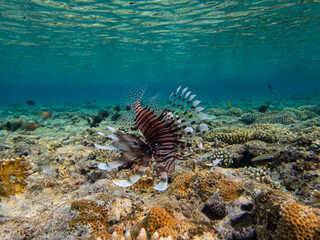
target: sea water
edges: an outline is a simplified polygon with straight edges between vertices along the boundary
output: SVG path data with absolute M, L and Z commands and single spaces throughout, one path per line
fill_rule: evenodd
M 87 0 L 61 1 L 55 0 L 1 0 L 0 5 L 0 103 L 21 103 L 30 99 L 42 103 L 52 102 L 57 103 L 90 101 L 94 99 L 113 103 L 123 101 L 123 89 L 132 82 L 141 85 L 147 85 L 152 94 L 162 93 L 165 99 L 178 85 L 189 86 L 203 99 L 210 100 L 222 99 L 226 101 L 242 98 L 275 98 L 294 95 L 315 96 L 319 94 L 320 78 L 320 4 L 318 0 L 276 1 L 212 1 L 166 0 L 136 1 L 119 0 L 115 1 Z M 270 91 L 269 83 L 276 92 Z

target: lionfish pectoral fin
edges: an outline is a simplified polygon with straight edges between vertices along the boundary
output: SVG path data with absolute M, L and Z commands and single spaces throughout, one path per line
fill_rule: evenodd
M 201 132 L 204 132 L 210 129 L 209 128 L 207 125 L 208 124 L 203 123 L 202 122 L 199 126 Z
M 111 144 L 107 146 L 97 145 L 99 144 L 94 144 L 95 147 L 100 149 L 107 150 L 119 150 L 119 149 Z
M 145 172 L 147 168 L 148 167 L 141 166 L 140 165 L 138 169 L 134 174 L 134 175 L 127 180 L 119 180 L 113 181 L 115 185 L 119 186 L 120 187 L 128 187 L 134 184 L 139 181 Z
M 167 175 L 164 169 L 161 169 L 161 176 L 160 183 L 157 184 L 154 188 L 155 190 L 162 191 L 166 190 L 167 186 L 168 186 L 168 182 Z
M 98 166 L 99 169 L 104 170 L 110 170 L 121 166 L 131 162 L 132 160 L 133 162 L 136 158 L 130 155 L 125 153 L 116 161 L 111 162 L 104 164 L 106 163 L 100 163 Z
M 104 137 L 108 137 L 106 135 L 101 132 L 98 132 L 96 133 Z
M 98 166 L 99 169 L 102 170 L 110 170 L 118 167 L 123 165 L 123 163 L 115 161 L 114 162 L 106 163 L 108 164 L 102 163 L 101 162 Z
M 107 130 L 108 129 L 113 133 L 115 133 L 117 130 L 116 129 L 109 126 L 106 126 Z

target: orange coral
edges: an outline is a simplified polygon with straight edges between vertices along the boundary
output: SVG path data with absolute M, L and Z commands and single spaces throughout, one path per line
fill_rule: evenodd
M 135 235 L 137 236 L 137 235 L 142 227 L 146 230 L 148 238 L 149 238 L 156 232 L 158 232 L 159 236 L 162 237 L 167 237 L 171 236 L 173 238 L 171 239 L 176 239 L 177 233 L 177 224 L 179 220 L 173 217 L 164 209 L 158 206 L 155 206 L 150 210 L 148 214 L 137 227 Z
M 223 199 L 225 201 L 230 201 L 239 197 L 242 189 L 242 184 L 228 178 L 223 174 L 218 171 L 201 170 L 195 174 L 187 173 L 183 173 L 177 176 L 174 180 L 170 187 L 170 191 L 169 192 L 174 194 L 181 198 L 197 194 L 204 200 L 206 200 L 212 196 L 219 189 L 219 194 Z
M 280 205 L 280 219 L 278 228 L 282 239 L 311 240 L 320 238 L 320 217 L 314 214 L 311 208 L 303 206 L 298 203 L 294 202 L 285 202 Z
M 146 230 L 151 233 L 155 232 L 157 229 L 166 227 L 171 228 L 173 228 L 176 223 L 176 221 L 173 217 L 169 215 L 169 213 L 165 211 L 166 210 L 162 208 L 157 206 L 153 208 L 152 208 L 149 213 L 147 217 L 147 225 Z
M 196 174 L 188 173 L 181 173 L 183 174 L 179 174 L 174 180 L 170 186 L 170 193 L 174 193 L 180 197 L 186 197 L 192 190 L 190 187 L 192 181 L 195 175 Z

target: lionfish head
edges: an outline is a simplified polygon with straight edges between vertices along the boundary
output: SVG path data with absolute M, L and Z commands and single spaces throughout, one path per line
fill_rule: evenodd
M 191 93 L 187 88 L 181 89 L 181 85 L 176 91 L 171 94 L 165 106 L 160 110 L 152 109 L 152 106 L 143 107 L 141 103 L 141 99 L 146 89 L 138 91 L 136 90 L 130 93 L 129 105 L 132 107 L 132 114 L 126 119 L 133 121 L 132 130 L 140 131 L 142 137 L 126 134 L 113 128 L 107 127 L 113 133 L 107 136 L 100 132 L 98 133 L 113 140 L 111 144 L 107 146 L 94 145 L 98 148 L 108 150 L 120 150 L 121 154 L 117 161 L 106 163 L 101 163 L 97 166 L 102 170 L 110 170 L 122 166 L 130 164 L 138 167 L 133 175 L 126 180 L 117 180 L 113 182 L 118 186 L 125 187 L 133 185 L 142 177 L 151 161 L 155 161 L 160 173 L 160 182 L 154 188 L 160 191 L 166 190 L 168 183 L 167 173 L 173 172 L 175 168 L 174 161 L 182 156 L 178 152 L 182 149 L 190 150 L 192 144 L 182 141 L 195 132 L 203 132 L 208 130 L 208 126 L 202 121 L 206 119 L 206 114 L 200 113 L 204 108 L 198 107 L 199 101 L 194 99 L 196 95 Z

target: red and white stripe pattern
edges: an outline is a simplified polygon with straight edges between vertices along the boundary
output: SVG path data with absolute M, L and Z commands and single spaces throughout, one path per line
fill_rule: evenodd
M 139 180 L 144 173 L 150 161 L 154 159 L 160 171 L 161 176 L 160 183 L 155 186 L 155 189 L 162 191 L 167 188 L 167 173 L 173 172 L 175 168 L 174 162 L 178 157 L 178 151 L 179 147 L 185 147 L 181 139 L 186 136 L 190 135 L 193 131 L 192 126 L 197 123 L 200 127 L 200 131 L 204 131 L 208 128 L 205 124 L 200 122 L 205 119 L 204 115 L 200 116 L 200 121 L 196 122 L 193 118 L 192 110 L 198 113 L 204 109 L 200 107 L 195 107 L 201 102 L 197 100 L 192 101 L 195 95 L 189 96 L 191 92 L 186 92 L 188 88 L 184 88 L 179 96 L 178 95 L 181 88 L 180 86 L 175 93 L 172 93 L 166 105 L 159 114 L 155 114 L 147 108 L 141 107 L 141 96 L 132 106 L 135 113 L 134 126 L 133 130 L 140 130 L 144 138 L 144 142 L 139 139 L 130 139 L 134 137 L 122 133 L 112 128 L 114 135 L 106 136 L 116 141 L 106 147 L 96 145 L 96 147 L 109 150 L 118 149 L 122 151 L 122 154 L 118 161 L 112 163 L 100 164 L 99 168 L 103 170 L 108 170 L 132 162 L 139 166 L 133 177 L 128 180 L 120 180 L 115 182 L 116 185 L 124 187 L 130 186 Z

